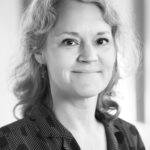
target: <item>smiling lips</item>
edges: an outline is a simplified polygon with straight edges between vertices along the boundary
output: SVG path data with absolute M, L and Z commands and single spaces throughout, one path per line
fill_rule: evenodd
M 74 73 L 84 73 L 82 74 L 86 73 L 85 74 L 98 73 L 102 73 L 102 71 L 98 70 L 78 70 L 76 71 L 71 71 Z

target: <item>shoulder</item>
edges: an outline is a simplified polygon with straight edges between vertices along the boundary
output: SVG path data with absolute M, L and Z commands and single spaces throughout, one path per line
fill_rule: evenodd
M 18 120 L 12 123 L 7 125 L 0 128 L 0 137 L 4 136 L 8 136 L 19 133 L 20 131 L 20 135 L 25 135 L 25 132 L 22 132 L 31 128 L 34 128 L 31 126 L 33 126 L 31 121 L 28 120 L 30 119 L 24 118 L 19 120 Z
M 27 149 L 27 145 L 25 143 L 33 142 L 32 141 L 34 136 L 35 138 L 36 136 L 36 129 L 34 124 L 29 119 L 25 118 L 24 118 L 17 121 L 7 125 L 1 128 L 0 129 L 0 150 L 2 149 L 3 150 L 7 149 L 11 150 L 18 149 L 16 150 L 23 149 Z
M 0 133 L 6 134 L 5 133 L 7 132 L 2 132 L 7 128 L 8 129 L 9 128 L 11 130 L 15 130 L 23 126 L 25 126 L 29 123 L 28 122 L 26 118 L 21 118 L 23 119 L 20 119 L 16 121 L 1 127 L 0 128 Z
M 115 130 L 119 132 L 115 133 L 118 134 L 120 133 L 120 137 L 122 133 L 122 135 L 127 137 L 125 138 L 129 138 L 131 141 L 131 139 L 135 139 L 139 134 L 137 128 L 135 127 L 136 126 L 126 121 L 119 118 L 115 120 L 113 124 Z
M 114 124 L 114 127 L 121 131 L 128 136 L 134 136 L 132 137 L 139 136 L 139 133 L 135 125 L 133 125 L 133 124 L 126 121 L 122 119 L 119 118 L 115 120 L 113 126 Z
M 142 150 L 146 149 L 144 147 L 144 146 L 143 142 L 139 133 L 135 125 L 132 124 L 126 121 L 119 118 L 115 120 L 113 124 L 113 126 L 115 134 L 116 137 L 120 144 L 121 143 L 123 142 L 128 143 L 128 147 L 134 148 Z
M 126 121 L 122 119 L 119 118 L 114 121 L 114 126 L 119 129 L 129 130 L 129 132 L 134 133 L 135 133 L 135 129 L 137 132 L 136 126 L 135 128 L 135 124 L 134 126 L 133 124 Z

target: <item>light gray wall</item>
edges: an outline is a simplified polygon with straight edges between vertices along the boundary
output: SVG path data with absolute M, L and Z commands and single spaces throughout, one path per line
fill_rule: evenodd
M 15 99 L 12 94 L 9 87 L 10 87 L 10 83 L 11 83 L 9 79 L 10 72 L 12 65 L 13 65 L 11 61 L 13 60 L 12 54 L 15 52 L 16 48 L 17 31 L 17 27 L 19 15 L 19 9 L 20 11 L 19 4 L 19 0 L 1 0 L 0 3 L 0 126 L 2 126 L 11 122 L 15 120 L 12 114 L 12 109 L 15 103 L 16 103 Z

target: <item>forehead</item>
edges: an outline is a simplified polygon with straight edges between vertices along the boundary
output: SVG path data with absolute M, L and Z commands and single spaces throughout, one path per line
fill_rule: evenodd
M 109 31 L 111 30 L 109 25 L 105 22 L 103 18 L 103 14 L 101 10 L 96 4 L 87 2 L 81 2 L 74 0 L 62 0 L 62 2 L 57 5 L 56 10 L 57 13 L 56 22 L 54 27 L 57 31 L 64 30 L 70 31 L 75 30 L 82 30 L 83 28 L 83 31 L 90 28 L 90 29 L 94 31 L 100 30 L 105 31 L 103 30 Z

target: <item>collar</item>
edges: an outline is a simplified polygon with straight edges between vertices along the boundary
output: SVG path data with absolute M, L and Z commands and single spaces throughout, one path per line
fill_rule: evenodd
M 63 137 L 71 140 L 73 137 L 73 135 L 58 121 L 55 115 L 52 110 L 48 108 L 42 104 L 36 104 L 32 109 L 28 117 L 29 117 L 31 121 L 35 122 L 36 126 L 37 126 L 37 130 L 39 130 L 41 132 L 42 136 L 47 138 L 48 137 L 58 137 L 62 138 Z M 114 125 L 114 124 L 113 120 L 112 122 L 107 121 L 107 120 L 104 114 L 101 112 L 97 110 L 96 111 L 95 116 L 98 121 L 103 123 L 105 127 L 105 129 L 111 127 L 112 132 L 115 136 L 115 133 L 119 131 L 119 130 L 118 126 Z
M 40 104 L 33 106 L 33 107 L 31 111 L 29 117 L 31 121 L 32 119 L 33 123 L 34 121 L 37 127 L 37 131 L 38 130 L 41 132 L 42 136 L 47 138 L 48 137 L 58 137 L 62 138 L 63 137 L 68 139 L 72 139 L 73 136 L 72 135 L 57 119 L 55 115 L 51 109 L 49 109 L 45 106 L 41 104 Z

